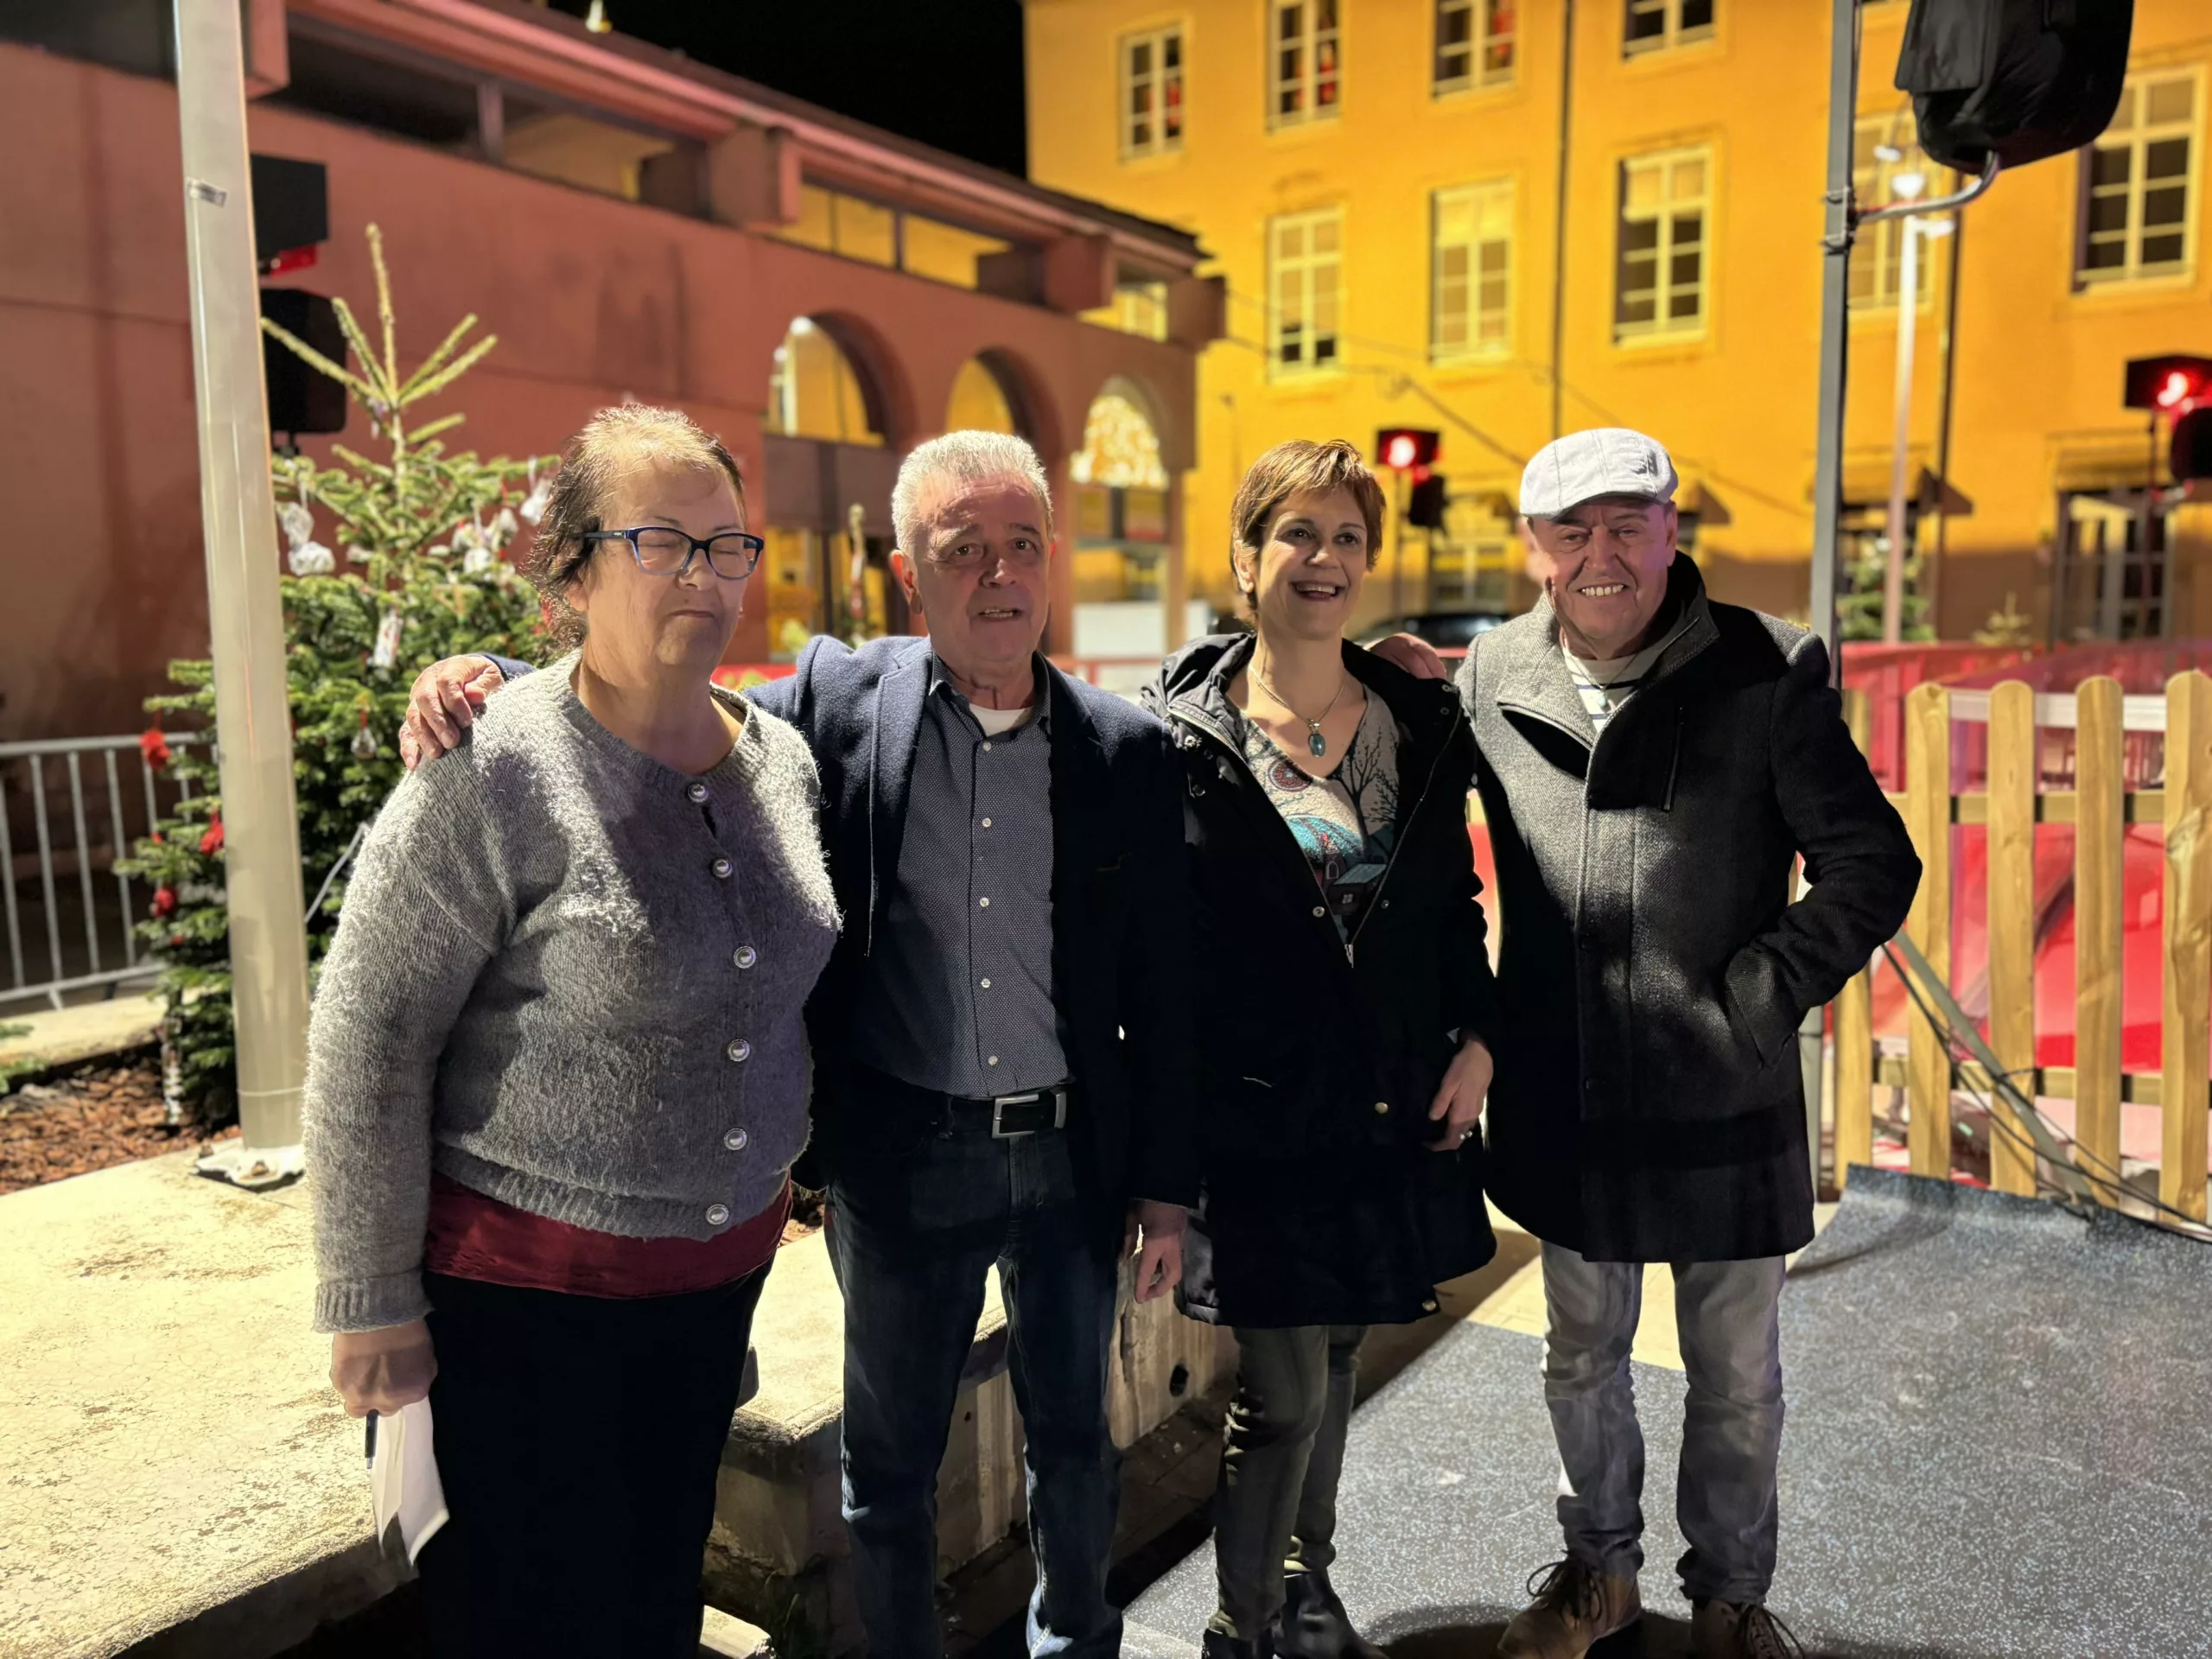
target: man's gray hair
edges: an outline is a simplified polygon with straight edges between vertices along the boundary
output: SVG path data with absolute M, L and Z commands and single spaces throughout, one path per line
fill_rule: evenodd
M 1012 483 L 1029 490 L 1036 498 L 1045 521 L 1040 527 L 1050 540 L 1052 499 L 1046 471 L 1035 449 L 1021 437 L 988 430 L 972 429 L 950 432 L 915 447 L 902 461 L 892 495 L 892 514 L 897 545 L 911 557 L 922 557 L 929 550 L 929 526 L 924 516 L 924 504 L 937 487 L 946 485 L 971 487 L 989 483 Z

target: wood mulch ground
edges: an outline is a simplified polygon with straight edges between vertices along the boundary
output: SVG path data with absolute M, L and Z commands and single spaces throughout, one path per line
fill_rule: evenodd
M 162 1102 L 158 1058 L 149 1050 L 143 1055 L 110 1058 L 70 1067 L 0 1095 L 0 1194 L 200 1144 L 204 1138 L 191 1128 L 169 1125 Z

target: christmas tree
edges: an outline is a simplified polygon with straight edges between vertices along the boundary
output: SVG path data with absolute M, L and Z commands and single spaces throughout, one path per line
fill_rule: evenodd
M 1840 638 L 1846 641 L 1881 641 L 1884 637 L 1885 594 L 1888 541 L 1883 535 L 1860 538 L 1845 569 L 1849 589 L 1837 600 Z M 1936 635 L 1928 619 L 1928 601 L 1917 591 L 1923 561 L 1909 550 L 1903 563 L 1904 591 L 1901 638 L 1904 642 L 1931 642 Z
M 438 438 L 463 423 L 456 412 L 410 429 L 409 410 L 448 390 L 497 343 L 492 335 L 463 346 L 477 319 L 466 316 L 411 373 L 402 374 L 380 232 L 369 228 L 382 347 L 374 349 L 344 300 L 334 302 L 355 366 L 332 361 L 266 320 L 266 332 L 321 372 L 338 380 L 368 415 L 370 434 L 386 451 L 379 461 L 335 443 L 330 467 L 300 454 L 277 455 L 271 465 L 291 574 L 281 579 L 310 972 L 327 950 L 345 898 L 345 873 L 370 823 L 402 773 L 396 738 L 417 671 L 441 658 L 481 652 L 529 657 L 542 620 L 536 591 L 502 556 L 522 527 L 543 512 L 555 459 L 480 460 L 473 451 L 448 455 Z M 215 756 L 212 664 L 183 660 L 168 671 L 179 690 L 148 702 L 171 734 L 192 740 L 172 747 L 158 728 L 141 740 L 149 761 L 186 785 L 188 796 L 123 867 L 155 887 L 150 915 L 140 931 L 162 963 L 164 1084 L 172 1112 L 213 1128 L 235 1115 L 234 1051 L 219 779 Z M 318 538 L 318 514 L 343 558 Z

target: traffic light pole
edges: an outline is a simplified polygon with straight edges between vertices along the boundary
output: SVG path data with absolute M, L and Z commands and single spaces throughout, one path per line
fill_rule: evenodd
M 202 1172 L 251 1185 L 270 1185 L 298 1172 L 308 997 L 302 885 L 253 232 L 238 0 L 175 0 L 177 69 L 203 521 L 222 806 L 241 1142 L 202 1162 Z

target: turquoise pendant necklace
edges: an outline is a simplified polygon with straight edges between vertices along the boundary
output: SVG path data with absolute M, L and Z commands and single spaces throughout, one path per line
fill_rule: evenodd
M 1309 719 L 1298 713 L 1254 667 L 1249 670 L 1252 677 L 1278 705 L 1308 727 L 1307 746 L 1313 758 L 1325 758 L 1327 753 L 1327 742 L 1322 733 L 1322 723 L 1328 718 L 1341 698 L 1344 677 L 1341 673 L 1336 691 L 1319 717 Z

